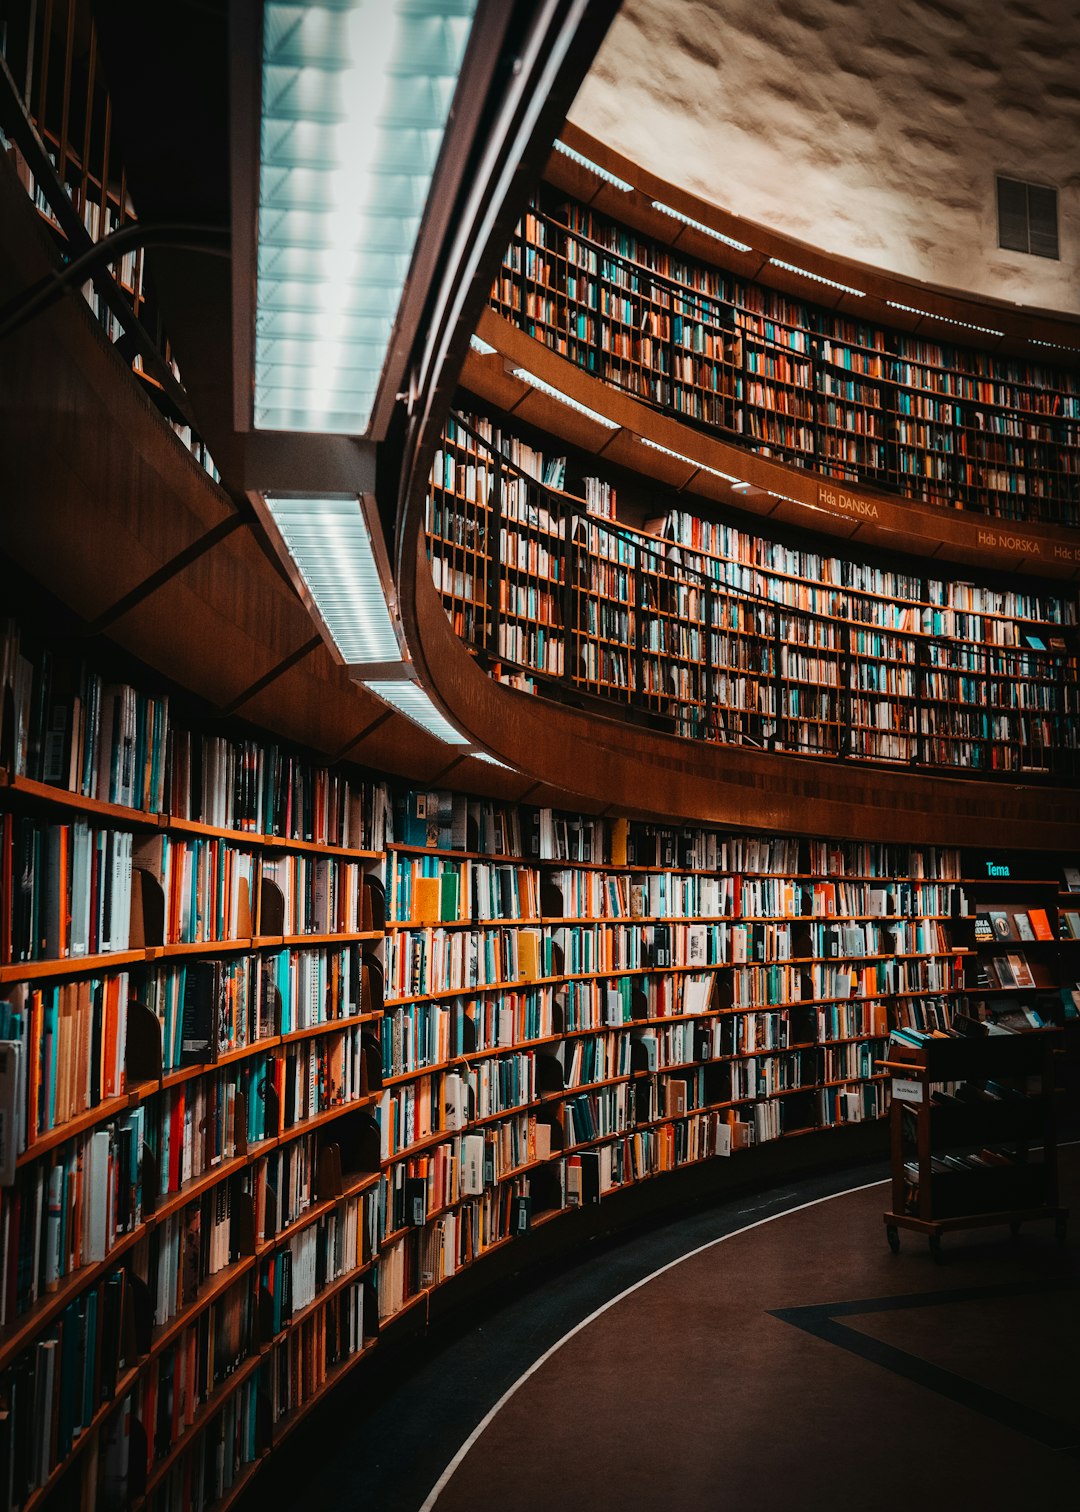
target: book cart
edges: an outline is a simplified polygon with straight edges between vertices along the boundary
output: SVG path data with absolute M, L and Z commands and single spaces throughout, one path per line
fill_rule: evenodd
M 883 1214 L 890 1249 L 900 1252 L 900 1228 L 926 1235 L 932 1253 L 939 1258 L 943 1234 L 952 1231 L 1007 1223 L 1015 1237 L 1024 1221 L 1053 1221 L 1058 1243 L 1065 1241 L 1068 1210 L 1059 1205 L 1054 1110 L 1054 1052 L 1061 1047 L 1061 1032 L 1051 1029 L 1011 1034 L 934 1039 L 919 1047 L 891 1044 L 884 1066 L 891 1076 L 891 1208 Z M 955 1082 L 957 1089 L 943 1100 L 934 1100 L 934 1090 Z M 971 1165 L 952 1152 L 976 1153 Z M 1002 1142 L 1010 1147 L 1006 1155 L 997 1151 Z

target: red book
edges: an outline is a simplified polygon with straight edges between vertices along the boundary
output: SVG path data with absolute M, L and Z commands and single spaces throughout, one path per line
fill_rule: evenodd
M 173 1192 L 179 1190 L 183 1144 L 185 1127 L 185 1094 L 182 1087 L 176 1093 L 173 1102 L 170 1119 L 169 1160 L 169 1176 L 168 1191 Z
M 1040 940 L 1050 940 L 1054 937 L 1046 911 L 1042 909 L 1033 909 L 1028 911 L 1028 918 L 1036 938 Z

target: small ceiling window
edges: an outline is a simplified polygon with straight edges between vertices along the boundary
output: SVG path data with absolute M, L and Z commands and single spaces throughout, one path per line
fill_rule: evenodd
M 1057 190 L 999 176 L 997 182 L 999 244 L 1001 248 L 1054 259 L 1059 259 Z

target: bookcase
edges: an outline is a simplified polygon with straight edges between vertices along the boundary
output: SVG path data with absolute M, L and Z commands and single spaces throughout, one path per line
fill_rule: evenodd
M 676 415 L 712 428 L 760 453 L 846 481 L 861 482 L 928 502 L 1011 519 L 1080 524 L 1080 379 L 1075 368 L 1002 355 L 884 327 L 806 302 L 659 243 L 543 185 L 512 239 L 490 297 L 494 308 L 536 339 L 603 380 Z
M 329 1388 L 373 1352 L 382 1332 L 423 1309 L 442 1284 L 544 1225 L 663 1176 L 771 1142 L 870 1124 L 887 1112 L 889 1039 L 985 1012 L 975 904 L 1038 924 L 1036 892 L 1051 923 L 1042 980 L 1072 979 L 1056 911 L 1057 881 L 1006 887 L 962 852 L 590 816 L 423 789 L 304 756 L 253 732 L 187 717 L 153 678 L 100 673 L 8 621 L 0 648 L 0 1504 L 15 1508 L 88 1504 L 114 1509 L 228 1506 Z M 1052 1023 L 1077 1013 L 1071 990 L 1039 995 Z
M 825 553 L 815 544 L 768 538 L 732 518 L 708 518 L 657 486 L 634 500 L 635 524 L 615 517 L 635 485 L 592 457 L 580 458 L 501 417 L 459 412 L 448 421 L 432 467 L 425 525 L 432 576 L 453 627 L 493 674 L 517 687 L 558 697 L 572 691 L 641 715 L 685 737 L 779 748 L 809 755 L 1006 775 L 1070 777 L 1077 763 L 1076 596 L 1013 582 L 1007 586 L 936 576 L 896 558 L 891 565 Z
M 892 1208 L 883 1215 L 892 1252 L 900 1251 L 900 1228 L 926 1235 L 932 1253 L 939 1258 L 943 1235 L 951 1231 L 1007 1223 L 1015 1236 L 1024 1221 L 1052 1221 L 1059 1244 L 1065 1241 L 1068 1213 L 1058 1202 L 1053 1058 L 1062 1041 L 1059 1030 L 1028 1027 L 1021 1032 L 930 1039 L 920 1046 L 892 1042 L 886 1067 L 892 1075 L 891 1146 Z
M 9 622 L 3 626 L 0 733 L 0 1107 L 0 1504 L 195 1507 L 229 1501 L 327 1382 L 364 1355 L 372 1336 L 378 1152 L 349 1121 L 369 1116 L 380 1090 L 385 784 L 360 774 L 333 770 L 268 742 L 177 727 L 167 694 L 137 688 L 65 659 Z

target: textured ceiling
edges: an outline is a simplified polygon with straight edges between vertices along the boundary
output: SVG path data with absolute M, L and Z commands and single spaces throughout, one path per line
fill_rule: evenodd
M 649 169 L 724 208 L 824 249 L 894 272 L 975 293 L 1062 311 L 1080 312 L 1080 0 L 763 0 L 626 0 L 569 115 L 576 124 Z M 997 173 L 1057 187 L 1061 261 L 1003 251 L 997 248 L 995 177 Z

